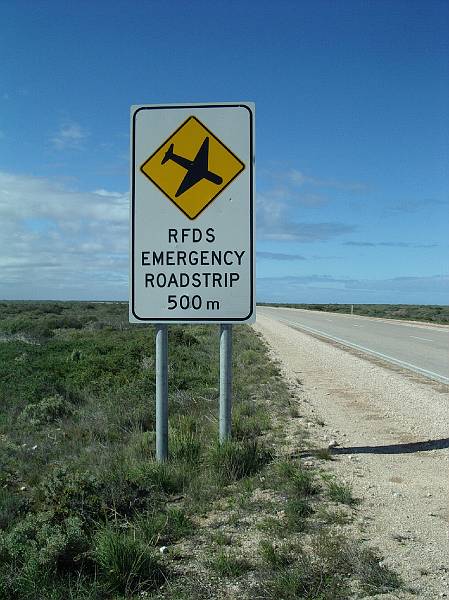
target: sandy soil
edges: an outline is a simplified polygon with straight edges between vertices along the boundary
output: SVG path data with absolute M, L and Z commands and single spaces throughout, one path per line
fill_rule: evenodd
M 385 364 L 354 351 L 348 352 L 334 343 L 327 343 L 259 314 L 254 328 L 261 333 L 272 349 L 273 357 L 279 361 L 285 375 L 297 393 L 299 409 L 317 447 L 338 444 L 333 451 L 336 459 L 325 466 L 336 472 L 341 480 L 351 484 L 355 496 L 363 500 L 357 510 L 357 524 L 364 539 L 381 550 L 387 563 L 400 573 L 410 590 L 387 596 L 393 598 L 421 598 L 427 600 L 449 597 L 449 387 Z

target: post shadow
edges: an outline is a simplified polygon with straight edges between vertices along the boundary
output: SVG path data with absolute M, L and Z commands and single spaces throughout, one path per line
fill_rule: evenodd
M 333 455 L 356 454 L 403 454 L 414 453 L 445 449 L 449 448 L 449 438 L 441 438 L 443 439 L 429 440 L 410 443 L 392 444 L 376 446 L 353 446 L 335 447 L 328 450 Z M 301 456 L 305 457 L 314 455 L 313 451 L 301 452 Z

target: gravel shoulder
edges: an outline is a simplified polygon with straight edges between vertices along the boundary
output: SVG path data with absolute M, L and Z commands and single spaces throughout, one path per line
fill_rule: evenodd
M 389 367 L 358 352 L 349 352 L 336 344 L 324 342 L 260 314 L 254 327 L 271 347 L 273 357 L 280 362 L 284 374 L 296 392 L 300 411 L 316 445 L 322 448 L 335 441 L 334 461 L 325 464 L 341 479 L 351 484 L 355 496 L 361 499 L 357 522 L 363 537 L 383 552 L 386 562 L 401 574 L 410 591 L 389 597 L 433 599 L 449 596 L 449 386 L 433 382 L 395 367 Z

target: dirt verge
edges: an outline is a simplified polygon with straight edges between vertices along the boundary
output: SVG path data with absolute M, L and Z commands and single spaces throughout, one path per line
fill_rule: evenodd
M 334 460 L 326 465 L 336 472 L 341 479 L 352 485 L 355 495 L 363 500 L 359 507 L 357 525 L 364 538 L 383 551 L 386 562 L 401 574 L 411 591 L 390 597 L 433 599 L 449 596 L 449 388 L 403 372 L 387 369 L 369 359 L 349 353 L 337 345 L 324 342 L 264 316 L 259 316 L 254 328 L 261 333 L 272 349 L 273 357 L 281 363 L 284 374 L 297 392 L 300 410 L 317 446 L 325 447 L 337 444 L 333 450 Z

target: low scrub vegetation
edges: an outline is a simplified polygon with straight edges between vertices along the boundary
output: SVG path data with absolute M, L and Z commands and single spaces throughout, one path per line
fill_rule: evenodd
M 155 462 L 154 361 L 154 328 L 127 324 L 127 305 L 118 303 L 0 303 L 0 454 L 0 598 L 7 600 L 90 600 L 227 598 L 230 579 L 242 598 L 343 598 L 354 580 L 364 594 L 398 587 L 399 581 L 368 549 L 356 550 L 344 537 L 335 538 L 331 529 L 348 517 L 323 517 L 330 488 L 315 470 L 276 454 L 283 429 L 272 425 L 272 410 L 288 413 L 289 391 L 258 337 L 247 327 L 234 327 L 234 437 L 223 445 L 218 445 L 218 330 L 209 326 L 171 327 L 169 335 L 169 387 L 170 391 L 169 462 Z M 345 490 L 340 489 L 333 499 L 353 511 Z

